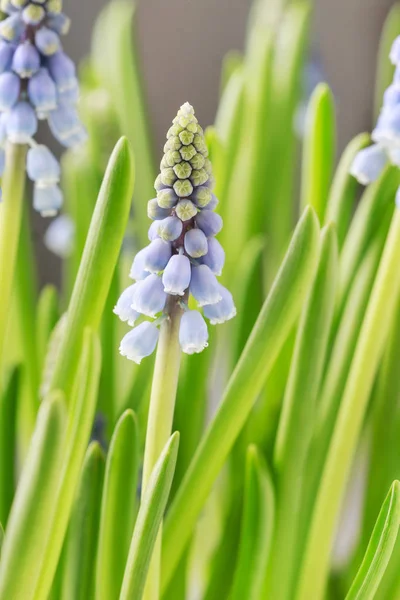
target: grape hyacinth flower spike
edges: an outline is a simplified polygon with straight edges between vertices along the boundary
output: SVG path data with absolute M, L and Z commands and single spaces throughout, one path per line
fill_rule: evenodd
M 351 174 L 363 185 L 368 185 L 377 180 L 383 171 L 386 165 L 391 164 L 400 168 L 400 36 L 395 40 L 390 53 L 390 59 L 392 63 L 396 68 L 392 84 L 389 86 L 384 95 L 383 104 L 376 126 L 372 133 L 372 139 L 374 144 L 360 151 L 356 156 L 350 170 Z M 400 191 L 395 202 L 400 203 Z
M 54 137 L 64 146 L 68 148 L 81 144 L 86 140 L 86 132 L 79 118 L 76 106 L 79 95 L 79 86 L 74 65 L 70 58 L 63 52 L 60 37 L 68 32 L 70 24 L 68 17 L 62 14 L 62 0 L 1 0 L 1 10 L 9 16 L 0 23 L 0 167 L 5 169 L 5 147 L 7 140 L 13 144 L 29 146 L 26 169 L 29 177 L 34 183 L 34 208 L 44 216 L 54 216 L 62 206 L 62 194 L 59 187 L 60 177 L 60 167 L 58 161 L 47 147 L 36 143 L 34 139 L 40 120 L 47 120 Z
M 153 353 L 158 341 L 158 326 L 177 309 L 182 313 L 179 332 L 179 341 L 182 351 L 188 354 L 199 353 L 208 346 L 208 331 L 204 316 L 213 324 L 222 323 L 234 317 L 236 312 L 232 296 L 216 279 L 222 273 L 225 257 L 224 250 L 216 238 L 222 227 L 222 219 L 214 210 L 218 203 L 213 193 L 214 179 L 203 132 L 199 125 L 192 106 L 188 102 L 181 107 L 168 132 L 160 173 L 155 182 L 156 197 L 148 202 L 148 216 L 153 221 L 149 230 L 150 244 L 135 256 L 130 275 L 137 282 L 124 291 L 114 310 L 121 319 L 132 325 L 143 316 L 150 317 L 155 321 L 143 321 L 124 337 L 120 348 L 121 354 L 138 363 L 145 357 Z M 189 310 L 188 304 L 190 295 L 196 301 L 199 309 L 203 308 L 203 314 L 198 310 Z

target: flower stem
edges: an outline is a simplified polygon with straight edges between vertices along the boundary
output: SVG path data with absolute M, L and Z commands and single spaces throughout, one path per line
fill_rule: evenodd
M 161 453 L 171 434 L 175 405 L 179 374 L 181 355 L 181 351 L 179 343 L 179 329 L 181 317 L 183 312 L 175 298 L 171 297 L 167 310 L 169 317 L 163 321 L 160 330 L 160 337 L 157 350 L 150 402 L 145 449 L 142 488 L 142 495 L 148 486 L 151 473 Z M 160 533 L 154 549 L 144 596 L 145 600 L 158 600 L 159 596 L 160 579 L 161 535 Z
M 3 200 L 0 205 L 0 325 L 0 372 L 3 366 L 5 347 L 5 341 L 8 323 L 10 318 L 11 298 L 13 288 L 16 262 L 22 217 L 23 202 L 25 183 L 25 163 L 27 150 L 26 146 L 13 144 L 9 142 L 6 149 L 6 168 L 3 178 L 2 186 L 3 190 Z
M 341 503 L 357 445 L 375 376 L 397 307 L 400 290 L 399 264 L 400 260 L 400 211 L 396 209 L 371 296 L 369 305 L 364 319 L 340 408 L 323 473 L 316 501 L 300 578 L 299 587 L 296 600 L 320 600 L 323 596 L 328 576 L 330 555 Z

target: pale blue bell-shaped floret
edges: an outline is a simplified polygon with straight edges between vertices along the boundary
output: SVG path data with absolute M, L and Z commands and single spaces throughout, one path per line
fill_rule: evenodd
M 204 233 L 208 237 L 217 235 L 221 231 L 223 224 L 221 216 L 214 212 L 207 209 L 200 212 L 196 217 L 196 224 Z
M 59 35 L 67 35 L 70 29 L 71 22 L 70 18 L 63 13 L 59 13 L 55 14 L 49 14 L 47 20 L 47 25 Z
M 181 220 L 174 216 L 170 216 L 158 222 L 158 235 L 162 240 L 167 241 L 174 241 L 179 238 L 181 234 L 183 229 L 183 225 Z
M 67 215 L 63 214 L 52 221 L 47 229 L 44 238 L 45 247 L 54 254 L 62 259 L 68 258 L 73 252 L 75 244 L 75 236 L 76 230 L 74 221 Z
M 25 24 L 35 26 L 39 25 L 43 20 L 46 14 L 44 8 L 40 6 L 36 5 L 31 2 L 29 2 L 23 10 L 22 13 L 22 18 Z
M 218 206 L 219 202 L 218 198 L 214 195 L 213 193 L 210 201 L 207 206 L 207 210 L 213 211 Z
M 55 85 L 46 68 L 42 68 L 28 81 L 28 95 L 31 102 L 39 113 L 45 114 L 57 108 L 57 90 Z
M 35 46 L 29 41 L 25 41 L 16 48 L 13 58 L 12 65 L 12 69 L 22 78 L 29 78 L 39 70 L 41 62 L 40 55 Z
M 381 113 L 376 126 L 371 135 L 373 142 L 387 146 L 396 145 L 400 145 L 400 105 L 393 108 L 386 109 Z
M 5 149 L 2 147 L 0 147 L 0 177 L 2 177 L 4 173 L 5 169 L 6 160 L 6 156 Z
M 207 237 L 201 229 L 192 229 L 187 232 L 184 239 L 184 244 L 185 250 L 190 257 L 194 258 L 199 258 L 207 254 L 208 250 L 208 244 Z
M 29 149 L 27 156 L 27 172 L 30 179 L 36 183 L 43 187 L 60 182 L 61 172 L 60 164 L 50 150 L 45 145 L 37 145 Z
M 21 84 L 20 78 L 15 73 L 9 72 L 5 72 L 0 75 L 0 111 L 7 111 L 11 109 L 17 102 L 19 98 L 20 94 Z
M 75 148 L 81 146 L 87 142 L 88 136 L 87 130 L 80 121 L 77 129 L 72 132 L 63 139 L 59 138 L 53 133 L 58 140 L 67 148 Z
M 132 309 L 132 304 L 135 292 L 135 290 L 139 284 L 135 283 L 124 290 L 119 299 L 113 311 L 123 322 L 127 322 L 129 326 L 133 326 L 136 320 L 139 318 L 140 314 Z
M 195 310 L 188 310 L 183 314 L 180 325 L 179 336 L 179 341 L 183 352 L 190 355 L 202 352 L 208 345 L 208 331 L 207 326 L 201 314 Z
M 29 143 L 32 137 L 36 134 L 38 126 L 37 118 L 34 110 L 28 102 L 22 101 L 16 104 L 7 115 L 6 128 L 8 138 L 12 143 L 19 144 L 25 144 Z
M 200 307 L 209 304 L 214 304 L 218 302 L 222 299 L 219 289 L 217 279 L 208 266 L 204 265 L 194 266 L 193 264 L 192 269 L 190 287 L 190 291 Z
M 217 276 L 221 276 L 225 261 L 225 252 L 222 246 L 216 238 L 212 237 L 208 239 L 208 251 L 206 255 L 202 257 L 201 262 L 209 267 L 212 272 Z
M 74 86 L 66 90 L 60 91 L 58 93 L 59 101 L 65 104 L 77 104 L 79 100 L 80 95 L 80 91 L 78 79 L 77 78 Z
M 384 104 L 385 110 L 388 108 L 393 108 L 399 105 L 400 105 L 400 87 L 395 85 L 390 85 L 387 89 L 384 94 Z
M 177 204 L 178 198 L 173 189 L 169 188 L 161 189 L 157 194 L 157 198 L 158 204 L 161 208 L 167 209 L 171 209 Z
M 13 58 L 15 50 L 15 46 L 5 41 L 0 39 L 0 73 L 3 73 L 11 68 Z
M 159 206 L 157 199 L 158 198 L 154 198 L 149 201 L 147 205 L 147 211 L 148 217 L 152 220 L 161 220 L 167 218 L 170 214 L 170 209 L 163 208 Z
M 153 318 L 164 309 L 167 298 L 161 278 L 158 275 L 152 274 L 149 277 L 139 282 L 134 295 L 132 303 L 132 308 L 139 313 Z
M 400 64 L 400 36 L 395 39 L 395 40 L 392 45 L 390 53 L 390 59 L 393 64 L 397 66 Z
M 165 292 L 171 295 L 176 295 L 183 296 L 189 287 L 191 278 L 191 266 L 190 261 L 184 254 L 178 254 L 171 257 L 163 273 L 162 280 Z
M 144 264 L 144 268 L 151 273 L 157 273 L 163 271 L 168 263 L 172 253 L 172 248 L 170 243 L 158 238 L 151 242 L 149 246 L 146 248 Z
M 232 295 L 225 287 L 218 283 L 219 292 L 221 296 L 221 300 L 215 304 L 209 305 L 205 305 L 203 309 L 205 317 L 209 319 L 212 325 L 221 324 L 235 317 L 236 315 L 236 307 L 235 307 Z
M 52 77 L 56 84 L 58 90 L 63 91 L 69 89 L 75 85 L 76 77 L 76 69 L 72 60 L 63 52 L 57 52 L 57 53 L 49 57 L 47 61 L 47 66 Z
M 63 196 L 60 188 L 56 185 L 52 185 L 43 187 L 39 185 L 34 185 L 34 193 L 33 206 L 35 210 L 39 212 L 42 216 L 49 217 L 55 216 L 62 206 L 63 200 Z
M 159 331 L 156 325 L 153 323 L 145 321 L 130 331 L 122 340 L 120 346 L 120 351 L 121 355 L 138 364 L 140 364 L 143 358 L 151 355 L 155 351 L 159 336 Z
M 378 145 L 373 145 L 358 152 L 350 168 L 350 172 L 362 185 L 367 185 L 377 180 L 383 171 L 388 162 L 388 157 L 387 153 L 383 147 Z
M 151 241 L 153 241 L 159 237 L 158 234 L 158 229 L 160 221 L 153 221 L 153 222 L 149 228 L 148 233 L 148 239 Z
M 80 134 L 82 130 L 82 124 L 75 108 L 61 103 L 57 108 L 49 113 L 49 126 L 55 138 L 62 144 L 68 147 L 71 145 L 71 139 Z
M 4 20 L 0 22 L 0 37 L 9 42 L 13 42 L 17 43 L 22 35 L 24 28 L 24 23 L 19 12 L 9 16 L 9 17 Z
M 35 35 L 35 43 L 42 55 L 47 56 L 51 56 L 60 51 L 61 47 L 60 39 L 57 33 L 51 29 L 46 27 L 42 27 L 38 29 Z
M 144 279 L 149 276 L 149 272 L 145 268 L 145 260 L 147 248 L 144 248 L 136 254 L 129 274 L 130 278 L 136 281 L 140 281 Z

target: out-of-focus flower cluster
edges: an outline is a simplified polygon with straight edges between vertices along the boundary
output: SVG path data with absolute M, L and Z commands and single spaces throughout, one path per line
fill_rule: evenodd
M 218 201 L 212 191 L 214 186 L 211 165 L 202 129 L 199 125 L 192 106 L 187 103 L 181 107 L 168 132 L 160 173 L 155 182 L 157 197 L 148 202 L 148 215 L 153 221 L 148 234 L 150 244 L 136 255 L 130 274 L 135 283 L 123 292 L 114 310 L 118 316 L 132 326 L 143 315 L 157 320 L 151 322 L 145 320 L 123 338 L 120 348 L 121 354 L 138 363 L 153 352 L 157 344 L 159 333 L 158 326 L 168 315 L 170 297 L 177 299 L 184 311 L 181 321 L 179 338 L 182 350 L 188 354 L 201 352 L 208 344 L 208 329 L 202 314 L 196 310 L 188 310 L 189 294 L 202 307 L 204 316 L 213 324 L 222 323 L 234 317 L 236 312 L 232 296 L 217 280 L 222 271 L 225 259 L 224 250 L 216 238 L 222 227 L 222 219 L 215 211 Z
M 355 158 L 351 168 L 351 173 L 358 181 L 364 185 L 368 185 L 377 180 L 387 165 L 391 164 L 400 168 L 400 36 L 395 40 L 390 53 L 390 59 L 395 68 L 395 72 L 392 84 L 389 86 L 384 95 L 383 106 L 375 128 L 372 133 L 372 139 L 374 144 L 360 151 Z M 400 190 L 396 199 L 397 206 L 400 206 Z
M 0 173 L 5 169 L 5 145 L 8 139 L 11 143 L 30 146 L 27 157 L 27 174 L 34 183 L 34 208 L 47 217 L 54 215 L 62 206 L 62 194 L 58 184 L 60 180 L 60 164 L 46 146 L 38 145 L 34 140 L 40 120 L 47 120 L 54 137 L 63 145 L 69 148 L 82 143 L 86 140 L 86 132 L 79 118 L 76 107 L 79 95 L 79 87 L 74 62 L 63 52 L 60 37 L 69 31 L 70 19 L 62 13 L 62 0 L 1 0 L 1 10 L 8 15 L 0 24 Z

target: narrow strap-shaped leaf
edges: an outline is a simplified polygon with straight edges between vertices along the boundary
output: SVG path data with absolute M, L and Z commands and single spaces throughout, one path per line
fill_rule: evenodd
M 336 226 L 339 248 L 342 247 L 347 233 L 356 198 L 358 186 L 358 182 L 350 173 L 350 168 L 357 153 L 370 143 L 370 136 L 364 133 L 357 136 L 349 143 L 343 154 L 338 167 L 331 187 L 325 214 L 325 223 L 333 222 Z
M 236 564 L 233 587 L 229 600 L 263 600 L 263 586 L 266 568 L 269 556 L 274 525 L 275 509 L 275 501 L 273 485 L 269 471 L 258 449 L 254 446 L 250 446 L 247 453 L 246 466 L 246 478 L 244 494 L 244 503 L 238 560 Z
M 380 42 L 378 59 L 377 64 L 377 69 L 375 89 L 375 105 L 374 107 L 375 119 L 378 118 L 382 105 L 382 99 L 385 91 L 392 82 L 395 67 L 388 59 L 391 47 L 395 39 L 400 33 L 400 5 L 397 1 L 393 6 L 390 11 L 385 23 Z
M 100 531 L 96 569 L 96 600 L 118 600 L 133 530 L 137 500 L 137 486 L 139 462 L 139 445 L 137 421 L 135 414 L 131 410 L 127 410 L 121 417 L 116 426 L 111 442 L 107 459 L 101 511 Z
M 166 588 L 184 550 L 199 514 L 216 478 L 240 432 L 256 400 L 264 385 L 269 373 L 299 314 L 311 281 L 314 275 L 319 253 L 319 228 L 314 211 L 309 207 L 303 216 L 295 232 L 283 264 L 235 370 L 231 378 L 218 411 L 199 447 L 167 517 L 164 536 L 165 543 L 163 555 L 163 584 Z
M 137 52 L 132 39 L 132 25 L 136 11 L 136 3 L 132 0 L 114 0 L 106 5 L 98 20 L 94 31 L 92 47 L 92 59 L 101 81 L 110 94 L 117 114 L 121 130 L 128 138 L 132 144 L 137 162 L 137 183 L 135 189 L 135 221 L 138 225 L 137 232 L 144 244 L 146 239 L 147 223 L 146 203 L 154 192 L 153 185 L 155 178 L 155 168 L 153 154 L 151 146 L 146 109 Z M 116 95 L 115 90 L 120 90 Z
M 93 442 L 88 448 L 82 469 L 81 478 L 71 515 L 66 543 L 63 570 L 62 600 L 86 600 L 94 597 L 95 575 L 95 562 L 99 527 L 101 498 L 105 466 L 105 460 L 104 453 L 97 441 Z
M 21 372 L 20 368 L 16 368 L 10 373 L 5 389 L 0 398 L 0 522 L 6 526 L 9 513 L 14 495 L 16 480 L 16 476 L 15 472 L 16 466 L 15 462 L 16 442 L 16 419 L 18 404 L 18 400 L 21 390 L 20 386 L 21 378 Z
M 33 598 L 34 584 L 38 575 L 38 566 L 45 553 L 46 541 L 51 528 L 51 516 L 54 510 L 54 501 L 59 483 L 62 451 L 64 445 L 67 415 L 64 399 L 60 393 L 54 393 L 41 404 L 36 426 L 9 518 L 0 567 L 0 598 L 20 600 L 29 600 Z
M 1 560 L 2 549 L 4 541 L 4 530 L 1 523 L 0 524 L 0 558 Z
M 49 520 L 50 529 L 46 545 L 44 558 L 36 567 L 39 574 L 33 597 L 36 600 L 46 600 L 53 581 L 66 533 L 74 498 L 79 481 L 80 473 L 89 441 L 93 423 L 97 399 L 101 362 L 100 347 L 98 337 L 90 331 L 86 329 L 80 366 L 75 382 L 73 395 L 70 403 L 67 435 L 59 473 L 60 481 L 57 492 L 52 496 L 53 511 Z
M 346 597 L 346 600 L 373 600 L 377 589 L 386 569 L 393 551 L 398 534 L 400 523 L 400 483 L 396 480 L 392 486 L 386 499 L 381 509 L 362 563 L 355 579 Z
M 68 310 L 66 330 L 61 343 L 51 384 L 51 389 L 62 389 L 69 395 L 77 368 L 84 330 L 88 327 L 97 332 L 108 295 L 112 279 L 125 231 L 132 197 L 134 178 L 133 156 L 127 138 L 122 138 L 118 143 L 110 159 L 91 223 L 79 271 Z
M 48 348 L 49 339 L 54 328 L 60 317 L 59 310 L 59 302 L 57 289 L 54 286 L 48 285 L 42 291 L 39 298 L 36 314 L 36 338 L 38 361 L 41 369 L 43 369 L 44 364 Z
M 304 208 L 308 203 L 313 206 L 323 224 L 330 189 L 334 165 L 336 148 L 336 128 L 334 99 L 331 91 L 326 84 L 319 84 L 312 96 L 307 113 L 305 138 L 303 152 L 302 185 L 301 201 Z
M 123 581 L 120 600 L 141 600 L 153 549 L 161 523 L 170 491 L 175 470 L 179 443 L 179 434 L 175 433 L 171 437 L 164 449 L 152 472 L 145 494 L 142 500 L 133 535 Z
M 267 596 L 276 600 L 292 600 L 294 591 L 294 584 L 299 558 L 298 546 L 299 540 L 299 517 L 307 454 L 311 443 L 317 404 L 317 396 L 320 388 L 334 309 L 336 286 L 338 278 L 338 251 L 335 227 L 331 225 L 324 230 L 322 237 L 320 261 L 313 285 L 303 311 L 299 327 L 281 414 L 275 448 L 275 466 L 278 474 L 277 489 L 277 507 L 276 522 L 271 559 L 268 570 Z

